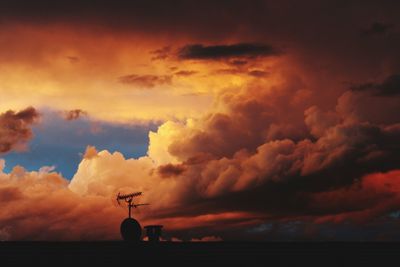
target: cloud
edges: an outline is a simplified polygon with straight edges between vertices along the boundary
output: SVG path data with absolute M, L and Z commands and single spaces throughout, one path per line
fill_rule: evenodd
M 279 98 L 269 98 L 271 106 L 266 107 L 250 101 L 261 97 L 246 92 L 227 101 L 232 111 L 226 115 L 214 114 L 188 124 L 168 123 L 160 127 L 159 132 L 150 136 L 151 154 L 137 159 L 127 159 L 119 152 L 98 151 L 91 146 L 87 149 L 92 155 L 83 158 L 75 175 L 70 183 L 54 172 L 28 172 L 19 166 L 9 174 L 0 174 L 0 186 L 7 203 L 0 214 L 1 229 L 8 225 L 13 225 L 3 235 L 10 239 L 85 240 L 118 239 L 116 227 L 126 213 L 110 205 L 110 199 L 121 187 L 144 192 L 143 202 L 150 203 L 138 217 L 143 224 L 156 223 L 163 224 L 172 236 L 191 239 L 195 236 L 213 236 L 212 232 L 222 233 L 259 225 L 270 217 L 282 220 L 301 217 L 321 223 L 349 221 L 364 222 L 391 212 L 398 207 L 397 187 L 399 148 L 396 144 L 400 136 L 399 124 L 377 125 L 346 118 L 346 108 L 325 113 L 316 107 L 307 108 L 306 120 L 314 139 L 307 135 L 292 135 L 290 127 L 283 130 L 284 138 L 274 138 L 267 134 L 269 126 L 274 123 L 274 117 L 259 115 L 255 117 L 249 116 L 281 108 Z M 171 158 L 178 159 L 178 164 L 157 164 L 164 153 L 171 153 Z M 229 133 L 237 137 L 246 133 L 253 142 L 229 142 Z M 212 140 L 228 139 L 228 142 L 212 142 L 213 149 L 202 147 Z M 247 97 L 248 105 L 239 104 L 243 97 Z M 35 209 L 25 208 L 28 204 L 36 203 Z M 255 123 L 264 117 L 264 124 Z M 39 216 L 35 223 L 29 218 Z M 267 131 L 256 131 L 258 126 Z M 327 124 L 324 119 L 332 117 Z M 292 136 L 302 137 L 296 141 Z M 58 206 L 56 217 L 53 211 Z M 188 137 L 183 143 L 182 136 Z M 93 227 L 93 219 L 98 223 Z M 162 153 L 161 148 L 168 150 Z
M 153 55 L 151 59 L 152 60 L 163 60 L 169 57 L 170 56 L 171 48 L 170 46 L 166 46 L 159 49 L 154 50 L 149 53 Z
M 161 126 L 159 133 L 150 136 L 150 147 L 158 143 L 160 138 L 166 148 L 165 153 L 185 166 L 185 172 L 176 177 L 175 181 L 184 181 L 188 178 L 194 183 L 186 186 L 191 193 L 182 193 L 182 202 L 207 201 L 215 208 L 227 209 L 240 206 L 257 211 L 262 210 L 268 214 L 280 213 L 283 217 L 298 214 L 305 216 L 315 216 L 315 212 L 308 203 L 314 192 L 323 192 L 333 188 L 346 188 L 365 175 L 380 171 L 388 171 L 397 167 L 399 155 L 394 140 L 398 140 L 398 118 L 389 119 L 384 117 L 398 109 L 396 105 L 388 105 L 386 99 L 370 96 L 369 103 L 373 103 L 376 109 L 388 108 L 387 113 L 381 113 L 379 117 L 367 116 L 358 106 L 365 106 L 365 100 L 359 99 L 360 95 L 351 91 L 345 92 L 338 100 L 336 109 L 324 111 L 315 106 L 306 108 L 303 125 L 307 126 L 309 132 L 295 131 L 297 120 L 288 120 L 285 116 L 290 109 L 291 113 L 297 108 L 289 106 L 291 91 L 284 92 L 287 103 L 282 103 L 274 90 L 274 96 L 267 94 L 263 96 L 248 90 L 245 95 L 237 95 L 229 100 L 227 104 L 230 108 L 227 114 L 213 113 L 200 120 L 183 125 L 177 124 L 169 124 L 173 129 L 166 131 L 170 134 L 167 139 Z M 250 200 L 249 196 L 273 203 L 275 198 L 288 197 L 287 203 L 281 200 L 279 207 L 272 205 L 258 205 Z M 349 97 L 355 101 L 346 101 Z M 281 131 L 277 135 L 277 126 Z M 163 154 L 159 152 L 153 156 Z M 278 110 L 287 110 L 282 113 Z M 271 117 L 267 114 L 276 115 Z
M 66 111 L 64 112 L 64 116 L 65 120 L 69 121 L 78 119 L 83 116 L 87 116 L 87 112 L 84 111 L 80 109 L 73 109 L 75 110 Z
M 215 74 L 220 75 L 246 75 L 257 78 L 262 78 L 268 76 L 269 72 L 262 70 L 256 69 L 250 70 L 242 68 L 222 68 L 224 69 L 219 69 L 215 70 Z
M 272 56 L 281 54 L 275 49 L 271 46 L 266 44 L 244 43 L 239 43 L 235 44 L 225 45 L 220 45 L 206 46 L 202 44 L 195 44 L 187 45 L 179 49 L 178 53 L 178 57 L 181 59 L 214 60 L 230 58 L 250 57 L 267 56 Z
M 362 33 L 365 35 L 381 35 L 387 33 L 388 31 L 389 30 L 394 27 L 394 25 L 380 22 L 375 22 L 371 24 L 369 28 L 365 29 Z
M 191 76 L 197 73 L 197 71 L 183 70 L 179 71 L 178 71 L 174 73 L 175 75 L 180 76 Z
M 78 63 L 80 61 L 79 57 L 73 56 L 67 56 L 66 58 L 68 59 L 70 63 Z
M 400 203 L 399 191 L 400 189 L 400 170 L 394 170 L 386 173 L 373 173 L 365 176 L 349 187 L 318 193 L 313 196 L 313 208 L 322 209 L 330 214 L 317 219 L 319 223 L 328 221 L 339 222 L 350 220 L 361 222 L 384 215 L 397 210 Z
M 217 221 L 234 222 L 246 215 L 242 213 L 225 213 L 205 215 L 192 217 L 180 216 L 170 216 L 163 218 L 155 218 L 156 214 L 162 217 L 164 209 L 173 210 L 173 202 L 176 198 L 175 194 L 179 194 L 173 180 L 154 177 L 149 176 L 152 164 L 148 159 L 124 159 L 120 153 L 111 154 L 106 151 L 100 151 L 96 157 L 82 159 L 77 175 L 71 183 L 60 175 L 51 170 L 38 172 L 34 171 L 29 172 L 19 166 L 15 167 L 10 173 L 5 173 L 0 170 L 0 195 L 3 203 L 0 213 L 0 238 L 5 240 L 120 240 L 119 225 L 126 216 L 126 209 L 114 206 L 111 201 L 118 190 L 122 188 L 132 190 L 141 190 L 145 192 L 146 202 L 150 201 L 150 206 L 143 207 L 142 213 L 133 212 L 135 217 L 144 225 L 159 223 L 164 224 L 167 228 L 166 236 L 184 232 L 193 227 L 205 228 Z M 186 239 L 192 239 L 190 235 L 184 235 Z M 119 165 L 120 173 L 115 171 Z
M 1 188 L 0 189 L 0 201 L 5 202 L 3 203 L 8 202 L 20 199 L 21 197 L 22 199 L 22 194 L 20 190 L 18 188 L 12 187 L 3 187 Z
M 255 77 L 259 77 L 258 78 L 267 76 L 268 74 L 268 72 L 261 70 L 252 70 L 248 72 L 248 75 Z
M 216 112 L 186 123 L 168 122 L 159 127 L 158 131 L 150 134 L 149 155 L 138 160 L 125 159 L 118 154 L 101 153 L 100 157 L 82 162 L 70 186 L 72 190 L 86 194 L 110 194 L 114 188 L 130 185 L 147 192 L 149 202 L 156 203 L 151 208 L 156 217 L 171 218 L 190 214 L 200 216 L 204 214 L 245 210 L 251 212 L 243 217 L 244 221 L 250 221 L 260 214 L 288 218 L 299 216 L 318 218 L 330 214 L 332 210 L 313 207 L 313 197 L 316 192 L 326 192 L 334 188 L 347 188 L 366 175 L 377 172 L 386 172 L 397 168 L 399 155 L 397 141 L 400 137 L 398 119 L 388 120 L 383 124 L 384 118 L 368 121 L 368 117 L 358 110 L 357 105 L 364 105 L 363 101 L 355 100 L 361 95 L 352 91 L 345 92 L 339 99 L 335 109 L 326 111 L 316 106 L 307 107 L 300 103 L 293 105 L 291 99 L 298 88 L 284 84 L 273 91 L 249 88 L 241 92 L 224 95 L 228 111 L 224 113 Z M 384 98 L 369 96 L 373 98 L 375 107 L 387 106 L 389 114 L 396 110 L 396 106 L 388 106 Z M 129 178 L 129 173 L 135 173 L 142 178 L 140 182 Z M 119 166 L 117 172 L 110 166 Z M 366 207 L 359 206 L 360 212 Z
M 249 62 L 245 60 L 233 60 L 229 62 L 230 64 L 238 66 L 242 66 L 247 64 Z
M 142 88 L 152 88 L 158 85 L 171 85 L 172 81 L 172 76 L 168 75 L 162 75 L 158 76 L 154 75 L 142 75 L 130 74 L 132 75 L 128 75 L 119 77 L 119 82 L 123 83 L 124 84 L 130 84 L 138 86 Z
M 97 156 L 98 154 L 98 153 L 97 149 L 93 146 L 87 146 L 87 147 L 83 156 L 83 158 L 88 159 L 90 159 Z
M 128 158 L 121 153 L 89 148 L 67 190 L 46 190 L 57 185 L 57 174 L 35 174 L 16 167 L 11 175 L 5 174 L 4 195 L 10 207 L 2 210 L 1 238 L 54 238 L 97 239 L 119 237 L 111 229 L 120 222 L 119 216 L 104 208 L 115 191 L 122 187 L 143 190 L 151 205 L 142 209 L 149 211 L 142 218 L 143 222 L 162 223 L 177 237 L 222 236 L 235 233 L 271 222 L 278 223 L 270 231 L 280 234 L 297 232 L 307 222 L 325 224 L 355 220 L 364 223 L 374 222 L 398 206 L 396 183 L 399 166 L 399 103 L 396 75 L 399 71 L 399 40 L 394 32 L 386 38 L 359 38 L 360 25 L 365 25 L 365 14 L 378 14 L 398 25 L 398 1 L 362 5 L 350 0 L 344 5 L 314 2 L 310 4 L 257 1 L 251 5 L 243 1 L 231 1 L 227 10 L 225 2 L 205 1 L 193 8 L 193 3 L 178 0 L 175 4 L 131 3 L 97 1 L 94 9 L 91 3 L 71 7 L 70 2 L 58 1 L 56 5 L 46 5 L 43 0 L 22 5 L 8 1 L 0 4 L 0 17 L 9 22 L 2 29 L 5 47 L 1 57 L 18 66 L 32 66 L 24 73 L 17 68 L 3 74 L 6 99 L 19 100 L 8 92 L 16 92 L 26 84 L 38 84 L 33 97 L 25 97 L 31 101 L 53 92 L 67 81 L 77 81 L 64 87 L 61 93 L 42 99 L 40 104 L 61 105 L 78 94 L 70 88 L 86 89 L 89 101 L 83 108 L 99 118 L 131 120 L 138 111 L 143 118 L 154 118 L 153 113 L 161 114 L 164 121 L 174 117 L 149 134 L 150 142 L 147 157 Z M 137 95 L 127 100 L 126 90 L 108 90 L 121 84 L 106 83 L 117 73 L 123 73 L 135 64 L 143 75 L 134 74 L 119 78 L 120 82 L 146 88 L 170 84 L 169 79 L 152 73 L 150 67 L 162 73 L 177 72 L 161 60 L 173 55 L 166 44 L 171 43 L 182 48 L 178 51 L 179 69 L 195 69 L 202 73 L 212 73 L 228 64 L 227 74 L 245 74 L 238 77 L 214 76 L 198 81 L 201 75 L 193 75 L 182 80 L 192 80 L 177 90 L 198 86 L 216 100 L 208 114 L 191 113 L 196 105 L 203 106 L 196 97 L 178 117 L 175 107 L 185 102 L 182 98 L 155 97 L 136 100 Z M 384 23 L 377 23 L 366 29 L 373 35 L 383 35 L 391 29 Z M 61 46 L 61 60 L 46 68 L 54 57 L 52 49 L 45 49 L 48 42 Z M 43 195 L 30 193 L 36 188 L 23 184 L 37 176 L 35 183 L 46 184 Z M 65 64 L 65 57 L 68 53 L 87 58 L 82 64 Z M 360 81 L 360 88 L 347 91 L 341 87 L 342 81 Z M 18 191 L 12 189 L 12 183 L 20 181 L 18 189 L 28 201 L 18 206 Z M 42 200 L 37 210 L 26 211 L 29 219 L 24 218 L 24 206 Z M 289 51 L 287 57 L 265 58 L 277 54 L 275 45 Z M 260 74 L 252 70 L 268 70 L 269 75 L 262 79 L 247 77 Z M 154 65 L 148 66 L 149 55 L 143 51 L 164 47 L 152 54 Z M 59 212 L 52 216 L 62 218 L 61 222 L 48 219 L 49 210 Z M 70 236 L 62 235 L 67 231 L 63 221 L 74 227 Z M 388 81 L 368 82 L 370 78 L 388 76 Z M 61 34 L 48 36 L 44 32 L 57 32 Z M 95 34 L 89 34 L 93 26 L 97 28 Z M 112 97 L 116 105 L 107 105 Z M 95 112 L 88 108 L 93 101 Z M 75 76 L 69 71 L 79 68 Z M 83 139 L 74 137 L 72 144 Z M 61 79 L 48 79 L 65 74 Z M 73 200 L 60 203 L 57 199 Z M 94 228 L 92 220 L 100 223 Z M 16 83 L 23 77 L 25 83 Z M 92 208 L 100 214 L 91 214 Z M 258 43 L 245 43 L 255 39 Z M 35 83 L 43 78 L 44 83 Z
M 338 123 L 340 119 L 338 115 L 334 112 L 324 112 L 320 110 L 317 106 L 313 106 L 304 111 L 305 117 L 305 122 L 309 129 L 310 129 L 310 133 L 315 137 L 318 138 L 324 135 L 328 129 L 334 126 Z
M 228 90 L 220 93 L 219 100 L 225 105 L 223 110 L 215 110 L 201 117 L 184 121 L 167 121 L 149 135 L 150 143 L 147 155 L 139 158 L 127 158 L 119 152 L 99 151 L 93 147 L 88 147 L 71 182 L 52 172 L 28 172 L 20 167 L 15 167 L 11 174 L 2 174 L 4 195 L 10 208 L 3 209 L 6 215 L 0 219 L 4 223 L 16 221 L 16 228 L 26 225 L 28 230 L 17 233 L 7 229 L 11 239 L 35 238 L 76 239 L 91 239 L 115 238 L 119 235 L 111 229 L 120 222 L 119 212 L 110 210 L 110 198 L 123 188 L 145 192 L 141 202 L 150 203 L 138 217 L 144 224 L 164 224 L 172 236 L 188 239 L 198 236 L 211 236 L 221 232 L 254 227 L 270 220 L 307 220 L 321 223 L 350 221 L 365 222 L 392 212 L 398 204 L 396 185 L 400 154 L 400 122 L 396 113 L 399 104 L 396 98 L 385 98 L 352 90 L 345 92 L 338 97 L 336 106 L 329 108 L 309 104 L 308 100 L 295 101 L 297 92 L 303 89 L 303 84 L 296 79 L 287 79 L 264 86 L 248 86 L 236 91 Z M 77 214 L 72 218 L 88 213 L 88 219 L 102 220 L 100 216 L 107 216 L 107 220 L 98 224 L 97 229 L 87 229 L 88 220 L 82 219 L 75 222 L 73 235 L 66 237 L 62 234 L 67 224 L 59 223 L 59 228 L 48 230 L 39 234 L 34 234 L 54 221 L 44 219 L 53 206 L 42 205 L 37 211 L 43 219 L 33 226 L 27 221 L 9 214 L 8 210 L 14 210 L 19 198 L 17 189 L 35 190 L 27 185 L 34 180 L 42 181 L 44 195 L 30 195 L 25 191 L 21 191 L 22 199 L 27 198 L 33 204 L 43 198 L 59 203 L 50 197 L 68 199 L 65 209 L 60 210 L 68 223 L 73 223 L 68 214 Z M 92 214 L 90 210 L 97 205 L 104 205 L 100 214 Z M 375 110 L 387 109 L 372 116 L 371 107 Z
M 166 164 L 158 167 L 158 172 L 162 178 L 163 177 L 177 176 L 181 174 L 185 171 L 185 167 L 181 165 Z
M 31 139 L 33 135 L 32 131 L 30 127 L 37 122 L 39 118 L 39 114 L 32 106 L 23 110 L 16 112 L 10 110 L 0 115 L 0 153 L 4 153 L 8 152 L 12 150 L 24 150 L 26 147 L 26 143 Z
M 215 70 L 215 73 L 221 75 L 219 74 L 226 75 L 224 74 L 231 75 L 238 75 L 246 73 L 246 71 L 236 68 L 222 68 L 224 69 L 219 69 Z
M 123 210 L 118 209 L 112 206 L 108 198 L 94 197 L 81 197 L 67 189 L 68 181 L 53 172 L 28 172 L 20 167 L 7 174 L 0 171 L 0 190 L 3 201 L 2 208 L 0 212 L 0 238 L 7 240 L 107 240 L 119 239 L 118 226 L 124 214 Z
M 366 83 L 354 86 L 353 85 L 351 89 L 355 91 L 360 91 L 371 92 L 376 95 L 379 96 L 395 96 L 400 95 L 400 74 L 394 74 L 389 76 L 381 83 Z

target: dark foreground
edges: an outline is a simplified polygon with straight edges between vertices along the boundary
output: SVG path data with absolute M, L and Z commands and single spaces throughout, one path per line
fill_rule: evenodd
M 284 243 L 243 243 L 239 242 L 193 243 L 163 242 L 152 245 L 146 242 L 137 245 L 126 243 L 122 242 L 0 242 L 0 266 L 18 265 L 33 266 L 131 266 L 139 265 L 144 266 L 304 266 L 361 266 L 365 264 L 379 266 L 397 266 L 400 260 L 400 243 L 345 243 L 337 242 L 327 243 L 323 242 L 307 243 L 300 242 Z

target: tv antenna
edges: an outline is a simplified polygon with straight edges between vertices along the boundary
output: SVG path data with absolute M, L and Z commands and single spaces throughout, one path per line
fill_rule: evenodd
M 129 218 L 133 218 L 131 216 L 131 211 L 132 207 L 136 208 L 140 206 L 148 205 L 150 204 L 146 203 L 134 204 L 133 200 L 134 198 L 142 195 L 142 192 L 136 192 L 128 194 L 120 194 L 120 192 L 119 191 L 116 198 L 118 205 L 121 205 L 120 201 L 124 200 L 127 204 L 129 213 Z

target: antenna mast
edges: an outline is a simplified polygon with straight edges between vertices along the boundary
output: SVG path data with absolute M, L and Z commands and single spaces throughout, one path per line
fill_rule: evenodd
M 122 195 L 119 193 L 118 192 L 117 199 L 118 204 L 120 204 L 120 200 L 124 200 L 127 203 L 129 215 L 129 218 L 133 218 L 131 216 L 131 211 L 132 207 L 136 208 L 139 206 L 146 205 L 150 205 L 148 204 L 134 204 L 133 202 L 133 198 L 138 196 L 142 195 L 142 192 L 133 192 L 135 193 L 126 194 Z

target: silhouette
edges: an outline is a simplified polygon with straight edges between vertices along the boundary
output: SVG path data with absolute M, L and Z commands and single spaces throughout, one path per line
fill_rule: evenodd
M 133 198 L 142 195 L 142 192 L 136 192 L 134 193 L 121 195 L 119 192 L 116 199 L 118 204 L 120 205 L 120 200 L 124 200 L 127 204 L 128 208 L 128 215 L 129 217 L 127 218 L 121 223 L 120 230 L 122 238 L 126 241 L 130 241 L 139 242 L 141 239 L 142 233 L 142 229 L 138 221 L 131 217 L 131 211 L 132 207 L 136 208 L 139 206 L 148 205 L 150 204 L 134 204 L 133 202 Z
M 162 230 L 163 225 L 149 225 L 144 227 L 146 230 L 146 235 L 148 236 L 149 240 L 149 242 L 159 242 L 162 234 L 161 228 Z
M 138 221 L 132 218 L 125 218 L 121 224 L 120 229 L 121 235 L 124 241 L 132 241 L 137 242 L 141 240 L 142 232 L 141 227 Z

